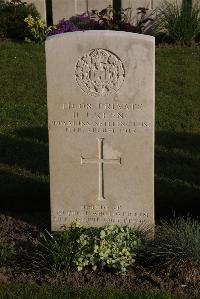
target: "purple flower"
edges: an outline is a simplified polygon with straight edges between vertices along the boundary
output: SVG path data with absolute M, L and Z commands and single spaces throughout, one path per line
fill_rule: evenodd
M 48 35 L 50 36 L 63 33 L 68 32 L 83 31 L 79 29 L 78 29 L 73 23 L 68 20 L 64 19 L 63 19 L 59 22 L 58 26 L 57 24 L 55 29 L 54 27 L 54 29 L 50 31 Z

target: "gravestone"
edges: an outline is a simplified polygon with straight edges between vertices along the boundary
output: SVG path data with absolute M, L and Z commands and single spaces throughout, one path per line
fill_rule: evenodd
M 52 0 L 53 21 L 54 24 L 57 24 L 62 18 L 68 19 L 73 16 L 78 14 L 82 14 L 88 11 L 95 10 L 101 11 L 103 9 L 107 7 L 112 4 L 112 0 L 58 0 Z
M 27 3 L 33 3 L 37 9 L 41 16 L 44 20 L 46 23 L 46 0 L 26 0 Z
M 136 15 L 137 13 L 137 8 L 144 7 L 149 9 L 153 9 L 154 8 L 153 5 L 153 0 L 121 0 L 121 7 L 124 9 L 128 8 L 132 8 L 133 12 L 133 15 Z M 160 1 L 162 0 L 158 0 L 156 1 Z
M 27 0 L 25 1 L 21 1 L 26 3 L 29 4 L 34 4 L 37 10 L 44 21 L 46 22 L 46 0 Z M 4 2 L 9 2 L 12 0 L 4 0 Z
M 78 221 L 85 226 L 101 226 L 111 224 L 116 224 L 134 226 L 154 223 L 154 63 L 154 37 L 118 31 L 87 31 L 61 34 L 49 37 L 46 42 L 47 86 L 48 98 L 49 142 L 50 164 L 51 208 L 52 230 L 60 230 L 63 225 L 70 226 L 73 221 Z

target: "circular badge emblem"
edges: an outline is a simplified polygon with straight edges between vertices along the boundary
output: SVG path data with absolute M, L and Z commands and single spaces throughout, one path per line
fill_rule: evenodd
M 107 50 L 101 49 L 93 49 L 78 60 L 75 70 L 75 74 L 76 80 L 78 84 L 83 91 L 89 95 L 94 96 L 105 96 L 117 92 L 121 87 L 125 77 L 125 69 L 123 64 L 119 57 L 112 53 Z

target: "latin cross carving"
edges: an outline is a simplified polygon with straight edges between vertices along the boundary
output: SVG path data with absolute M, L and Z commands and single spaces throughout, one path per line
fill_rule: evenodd
M 103 150 L 104 142 L 104 138 L 97 138 L 98 142 L 98 157 L 92 158 L 85 158 L 81 156 L 81 163 L 82 165 L 87 164 L 98 164 L 99 170 L 99 189 L 98 200 L 105 200 L 104 193 L 104 170 L 103 168 L 104 164 L 116 164 L 121 165 L 121 157 L 111 158 L 113 159 L 104 158 L 104 148 Z

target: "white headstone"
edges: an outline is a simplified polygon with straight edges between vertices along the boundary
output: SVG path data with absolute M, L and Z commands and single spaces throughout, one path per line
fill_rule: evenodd
M 53 19 L 53 23 L 56 24 L 63 18 L 68 19 L 73 16 L 78 14 L 82 14 L 88 11 L 94 10 L 98 10 L 99 11 L 107 7 L 112 4 L 112 0 L 58 0 L 52 0 Z
M 40 15 L 46 23 L 46 0 L 25 0 L 27 1 L 23 1 L 21 2 L 26 2 L 28 4 L 34 4 Z M 12 0 L 6 0 L 9 2 Z
M 52 230 L 60 230 L 62 225 L 70 226 L 73 221 L 78 221 L 85 226 L 100 226 L 110 224 L 118 224 L 131 226 L 154 223 L 154 83 L 154 49 L 154 37 L 130 33 L 111 31 L 88 31 L 62 34 L 48 38 L 46 42 L 46 52 L 48 99 L 49 139 L 50 163 L 51 199 Z

